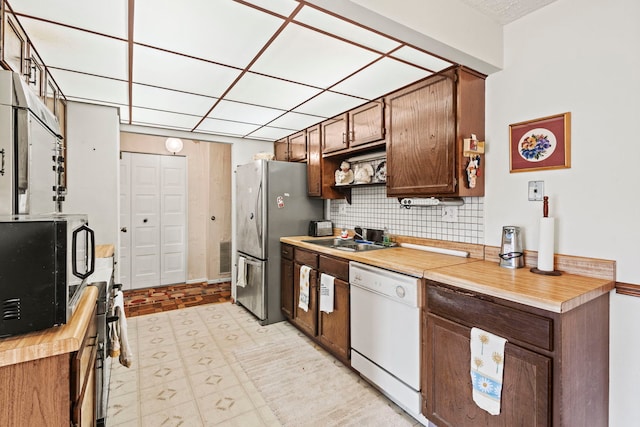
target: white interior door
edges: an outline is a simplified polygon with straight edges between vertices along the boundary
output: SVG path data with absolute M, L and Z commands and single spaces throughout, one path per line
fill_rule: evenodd
M 131 285 L 133 289 L 156 286 L 160 285 L 160 155 L 132 154 L 131 171 L 131 230 L 132 234 Z
M 160 220 L 161 234 L 161 285 L 183 283 L 186 279 L 186 220 L 187 216 L 186 209 L 186 158 L 178 156 L 161 156 L 161 197 L 160 210 L 161 216 Z
M 122 153 L 120 165 L 121 177 L 121 237 L 120 256 L 121 280 L 124 289 L 137 289 L 170 284 L 186 282 L 186 248 L 187 224 L 186 201 L 186 158 L 179 156 L 167 156 L 133 153 Z
M 120 283 L 122 283 L 124 289 L 131 289 L 131 236 L 132 234 L 130 230 L 131 226 L 131 182 L 130 177 L 131 153 L 121 153 L 120 168 L 120 231 L 119 261 Z

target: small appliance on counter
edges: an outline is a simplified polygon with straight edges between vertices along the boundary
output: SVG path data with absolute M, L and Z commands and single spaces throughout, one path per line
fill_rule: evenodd
M 95 264 L 95 242 L 93 230 L 88 227 L 88 215 L 51 214 L 49 215 L 17 215 L 0 218 L 0 289 L 0 337 L 32 332 L 67 323 L 71 317 L 78 303 L 86 282 L 86 278 L 93 273 Z
M 325 220 L 313 220 L 309 222 L 309 226 L 308 235 L 314 237 L 329 236 L 333 236 L 333 225 L 331 221 Z
M 513 226 L 504 226 L 502 230 L 502 234 L 501 249 L 499 255 L 500 259 L 499 266 L 507 268 L 520 268 L 524 267 L 524 255 L 521 238 L 521 235 L 519 227 Z

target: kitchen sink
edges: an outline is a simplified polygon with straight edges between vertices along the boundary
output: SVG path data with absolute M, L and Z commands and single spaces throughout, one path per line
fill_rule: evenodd
M 373 242 L 358 240 L 351 238 L 344 239 L 342 238 L 329 238 L 325 239 L 303 240 L 304 243 L 309 243 L 340 250 L 355 252 L 367 251 L 371 250 L 384 249 L 390 247 L 379 244 Z

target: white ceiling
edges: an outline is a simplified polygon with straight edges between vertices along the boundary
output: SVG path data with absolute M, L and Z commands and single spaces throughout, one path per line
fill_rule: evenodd
M 119 107 L 122 123 L 255 139 L 276 140 L 453 65 L 418 48 L 341 18 L 304 1 L 288 0 L 183 0 L 179 2 L 167 0 L 10 0 L 8 2 L 67 99 Z M 474 7 L 480 8 L 500 22 L 512 19 L 516 5 L 531 7 L 531 0 L 462 0 Z M 551 0 L 537 0 L 538 8 Z M 129 3 L 134 4 L 133 13 L 129 12 Z M 133 29 L 130 40 L 128 27 Z

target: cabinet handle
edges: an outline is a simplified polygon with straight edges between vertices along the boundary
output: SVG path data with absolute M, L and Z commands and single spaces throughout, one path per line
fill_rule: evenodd
M 346 144 L 347 142 L 347 135 L 344 131 L 342 134 L 342 140 L 343 144 Z
M 0 172 L 0 176 L 4 176 L 5 172 L 5 149 L 1 149 L 0 152 L 1 157 Z

